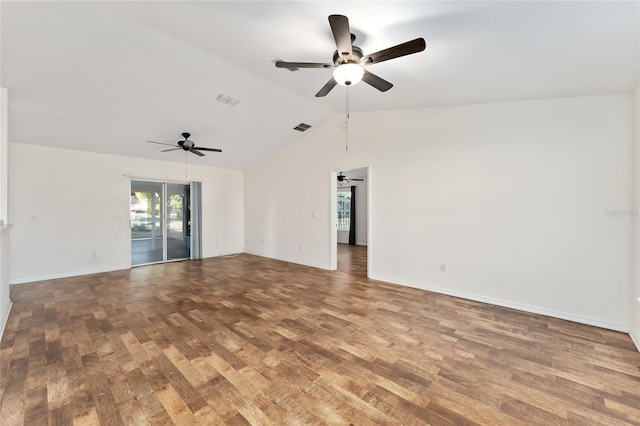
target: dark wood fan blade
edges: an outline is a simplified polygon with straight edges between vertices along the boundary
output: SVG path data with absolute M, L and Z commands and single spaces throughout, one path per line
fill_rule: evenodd
M 222 152 L 222 150 L 220 149 L 214 148 L 198 147 L 194 147 L 191 149 L 196 149 L 202 151 L 218 152 Z
M 320 63 L 293 62 L 277 61 L 275 63 L 276 67 L 281 68 L 293 69 L 293 70 L 301 68 L 334 68 L 334 64 Z
M 351 181 L 364 181 L 364 179 L 354 178 L 350 178 Z
M 362 80 L 382 92 L 386 92 L 388 90 L 393 87 L 393 84 L 370 72 L 365 70 Z
M 177 150 L 183 149 L 181 148 L 177 147 L 179 148 L 175 148 L 162 150 L 159 152 L 167 152 Z
M 399 57 L 408 55 L 425 50 L 426 44 L 424 38 L 418 38 L 389 48 L 388 48 L 375 53 L 363 56 L 361 60 L 361 64 L 371 64 L 378 63 Z
M 337 83 L 333 77 L 331 77 L 331 78 L 320 90 L 315 96 L 316 97 L 323 97 L 327 95 L 336 85 Z
M 146 142 L 151 143 L 163 145 L 175 147 L 175 144 L 171 144 L 158 142 L 152 141 L 148 141 Z
M 341 55 L 345 55 L 350 56 L 352 53 L 352 46 L 351 35 L 348 18 L 342 15 L 330 15 L 328 18 L 336 44 L 338 53 Z
M 189 148 L 189 151 L 199 156 L 203 156 L 206 155 L 196 149 L 195 148 L 191 148 L 190 150 Z

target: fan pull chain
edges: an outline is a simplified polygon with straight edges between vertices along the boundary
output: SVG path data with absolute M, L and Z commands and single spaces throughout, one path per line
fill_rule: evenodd
M 350 107 L 349 100 L 350 100 L 349 95 L 349 86 L 346 86 L 346 111 L 345 132 L 345 150 L 348 151 L 348 142 L 349 126 L 350 110 L 349 112 Z

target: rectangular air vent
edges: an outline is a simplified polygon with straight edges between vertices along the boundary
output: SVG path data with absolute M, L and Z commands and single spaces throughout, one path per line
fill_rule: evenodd
M 239 102 L 239 100 L 235 98 L 228 96 L 229 95 L 220 94 L 217 98 L 216 100 L 222 103 L 224 103 L 232 106 L 236 106 Z
M 296 130 L 302 132 L 303 132 L 311 128 L 311 125 L 305 124 L 306 123 L 301 123 L 295 127 L 294 126 L 294 130 Z

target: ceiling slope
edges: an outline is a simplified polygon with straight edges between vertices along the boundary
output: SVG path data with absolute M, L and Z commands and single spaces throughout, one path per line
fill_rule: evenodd
M 223 153 L 187 158 L 195 164 L 242 169 L 301 136 L 293 127 L 303 122 L 316 127 L 345 109 L 345 89 L 339 86 L 323 99 L 313 97 L 331 76 L 331 69 L 306 69 L 293 72 L 275 67 L 273 61 L 330 62 L 335 47 L 327 19 L 330 14 L 347 14 L 358 45 L 368 54 L 421 36 L 426 39 L 427 51 L 371 66 L 370 70 L 395 85 L 384 94 L 363 83 L 350 88 L 351 111 L 388 110 L 540 98 L 579 96 L 631 92 L 638 83 L 638 2 L 319 2 L 268 1 L 58 2 L 0 2 L 1 35 L 1 85 L 9 89 L 9 141 L 173 161 L 185 161 L 184 151 L 163 153 L 146 139 L 175 144 L 185 130 L 198 145 L 223 148 Z M 240 100 L 235 107 L 215 101 L 220 93 Z

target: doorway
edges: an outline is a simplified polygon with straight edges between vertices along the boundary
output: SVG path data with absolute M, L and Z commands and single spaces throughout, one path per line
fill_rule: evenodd
M 368 276 L 369 264 L 368 250 L 369 246 L 369 167 L 364 167 L 357 168 L 336 170 L 332 173 L 333 187 L 331 192 L 335 215 L 334 235 L 332 247 L 332 266 L 336 270 L 362 276 Z
M 191 207 L 190 185 L 186 184 L 151 181 L 131 180 L 130 214 L 131 250 L 131 266 L 155 263 L 189 259 L 191 246 Z

